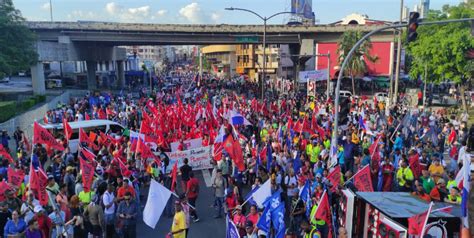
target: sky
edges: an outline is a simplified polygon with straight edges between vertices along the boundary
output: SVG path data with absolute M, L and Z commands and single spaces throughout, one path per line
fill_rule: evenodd
M 235 7 L 251 9 L 263 16 L 269 16 L 280 11 L 290 11 L 290 0 L 51 0 L 54 21 L 96 21 L 142 23 L 181 24 L 262 24 L 261 20 L 249 13 L 236 11 L 225 11 L 226 7 Z M 366 14 L 372 19 L 394 21 L 398 20 L 400 12 L 400 0 L 313 0 L 313 10 L 317 19 L 322 24 L 335 22 L 352 13 Z M 36 21 L 50 21 L 50 0 L 13 0 L 15 7 L 19 9 L 27 20 Z M 430 9 L 440 9 L 444 4 L 457 5 L 462 0 L 430 0 Z M 268 24 L 281 24 L 289 21 L 289 16 L 282 15 L 270 20 Z M 404 5 L 412 9 L 421 0 L 404 0 Z

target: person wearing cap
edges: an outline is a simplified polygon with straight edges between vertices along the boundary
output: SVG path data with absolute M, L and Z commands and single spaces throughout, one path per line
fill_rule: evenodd
M 175 214 L 174 216 L 170 234 L 172 238 L 185 238 L 186 236 L 186 222 L 185 215 L 183 211 L 181 203 L 177 200 L 175 203 Z
M 102 231 L 104 227 L 105 222 L 104 220 L 104 216 L 102 207 L 97 204 L 99 200 L 98 196 L 94 196 L 93 200 L 89 203 L 85 210 L 83 214 L 86 219 L 90 222 L 91 226 L 92 227 L 87 227 L 91 230 L 87 231 L 94 236 L 92 237 L 99 237 L 102 235 Z
M 24 220 L 19 215 L 18 211 L 15 209 L 12 213 L 12 219 L 7 222 L 4 227 L 4 232 L 3 234 L 5 238 L 10 237 L 15 237 L 19 236 L 24 232 L 26 228 L 26 224 Z
M 247 220 L 245 224 L 245 234 L 242 236 L 240 237 L 245 238 L 258 238 L 256 230 L 254 228 L 254 223 L 252 221 L 248 220 Z
M 448 194 L 444 201 L 448 203 L 457 204 L 461 204 L 462 199 L 458 192 L 460 192 L 458 187 L 454 186 L 449 190 L 450 192 L 449 196 Z
M 130 192 L 126 192 L 121 202 L 120 203 L 116 212 L 119 220 L 120 218 L 123 222 L 122 232 L 125 238 L 135 238 L 136 236 L 136 224 L 137 220 L 136 217 L 138 212 L 137 203 L 132 201 L 134 197 Z
M 242 207 L 239 205 L 237 205 L 234 210 L 233 213 L 233 217 L 232 219 L 238 230 L 241 237 L 244 235 L 245 235 L 245 224 L 247 220 L 245 216 L 242 213 Z
M 430 193 L 430 196 L 432 200 L 436 202 L 440 202 L 444 201 L 448 194 L 448 192 L 446 188 L 446 184 L 444 179 L 440 178 L 435 186 Z
M 52 222 L 50 218 L 44 214 L 45 211 L 41 205 L 37 205 L 34 209 L 35 215 L 33 219 L 38 221 L 39 228 L 43 237 L 51 237 Z

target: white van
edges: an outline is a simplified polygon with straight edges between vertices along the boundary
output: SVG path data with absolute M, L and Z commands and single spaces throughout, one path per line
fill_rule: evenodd
M 72 128 L 73 132 L 69 141 L 69 146 L 72 153 L 76 153 L 78 149 L 79 141 L 79 128 L 81 128 L 87 133 L 90 131 L 94 131 L 98 130 L 104 133 L 116 134 L 117 135 L 122 135 L 124 129 L 123 126 L 118 123 L 108 120 L 86 120 L 88 121 L 69 122 L 69 124 Z M 62 123 L 58 124 L 47 124 L 42 126 L 49 131 L 57 138 L 59 134 L 63 134 L 63 124 Z

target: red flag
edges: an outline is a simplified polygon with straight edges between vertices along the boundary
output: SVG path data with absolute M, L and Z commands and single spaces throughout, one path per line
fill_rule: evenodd
M 1 181 L 3 182 L 0 182 L 0 200 L 1 202 L 5 201 L 6 197 L 5 196 L 5 192 L 10 189 L 10 187 L 5 181 Z
M 137 144 L 137 152 L 141 154 L 141 158 L 147 159 L 148 158 L 154 158 L 156 157 L 149 147 L 149 146 L 145 144 L 145 142 L 141 141 L 143 140 L 139 138 Z
M 85 113 L 85 119 L 86 121 L 91 120 L 89 114 L 87 113 Z
M 314 217 L 317 220 L 324 220 L 328 225 L 329 223 L 329 231 L 328 237 L 331 238 L 332 236 L 332 231 L 331 227 L 332 227 L 330 224 L 332 224 L 332 216 L 331 214 L 329 201 L 327 191 L 325 190 L 318 204 L 317 210 L 316 211 Z
M 86 161 L 80 157 L 79 156 L 80 162 L 80 166 L 82 177 L 83 187 L 85 192 L 89 192 L 91 190 L 91 186 L 93 181 L 94 173 L 94 166 L 93 164 Z
M 425 227 L 429 217 L 429 215 L 431 212 L 432 207 L 433 203 L 430 203 L 428 210 L 420 214 L 415 215 L 409 218 L 408 219 L 408 234 L 411 235 L 416 235 L 419 237 L 423 237 Z
M 142 121 L 141 124 L 140 129 L 140 133 L 142 134 L 149 135 L 153 134 L 153 130 L 150 125 L 151 124 L 144 122 L 146 121 Z
M 146 104 L 146 105 L 151 112 L 155 115 L 159 114 L 158 113 L 158 111 L 151 100 L 149 100 Z
M 94 150 L 99 150 L 99 148 L 94 142 L 90 140 L 90 138 L 85 131 L 81 128 L 79 130 L 79 141 L 81 144 L 83 143 L 87 144 L 87 146 Z
M 124 163 L 119 157 L 118 157 L 113 158 L 116 160 L 119 165 L 121 173 L 123 177 L 130 177 L 130 176 L 132 173 L 127 167 Z
M 98 111 L 98 119 L 107 119 L 107 117 L 105 113 L 101 107 Z
M 171 191 L 174 192 L 175 186 L 176 186 L 177 172 L 177 168 L 178 162 L 176 161 L 172 169 L 171 175 L 172 179 Z
M 335 167 L 334 167 L 333 171 L 328 174 L 327 178 L 331 183 L 332 185 L 331 190 L 332 192 L 336 191 L 336 189 L 340 183 L 341 177 L 341 170 L 339 165 Z
M 26 136 L 24 132 L 22 135 L 22 140 L 24 144 L 26 151 L 30 151 L 32 150 L 31 145 L 28 140 L 27 136 Z
M 239 142 L 236 139 L 235 141 L 232 135 L 228 135 L 225 141 L 224 142 L 224 148 L 227 152 L 239 170 L 239 171 L 243 171 L 245 170 L 245 166 L 243 160 L 243 154 L 242 149 Z
M 380 137 L 377 137 L 377 138 L 374 143 L 369 146 L 369 152 L 371 156 L 371 159 L 377 163 L 375 164 L 379 164 L 380 160 L 381 160 L 380 155 L 378 142 Z
M 421 176 L 422 168 L 419 162 L 419 156 L 416 154 L 409 157 L 409 166 L 413 173 L 415 179 L 417 179 Z
M 4 145 L 0 145 L 0 156 L 2 156 L 7 159 L 8 159 L 10 163 L 14 163 L 13 159 L 6 149 L 2 146 Z
M 213 156 L 214 160 L 219 161 L 222 159 L 223 146 L 222 142 L 216 142 L 218 143 L 214 143 L 213 148 Z
M 42 127 L 36 122 L 34 124 L 34 132 L 33 143 L 35 144 L 39 143 L 48 145 L 49 147 L 63 152 L 64 148 L 54 137 L 50 132 Z
M 260 152 L 259 154 L 260 160 L 263 161 L 261 162 L 266 161 L 267 149 L 266 145 Z
M 25 175 L 24 171 L 20 169 L 15 169 L 11 167 L 9 167 L 8 170 L 8 182 L 17 187 L 19 187 L 20 186 L 24 179 Z
M 366 165 L 365 167 L 360 170 L 353 176 L 353 180 L 354 184 L 358 191 L 363 192 L 373 192 L 372 180 L 371 179 L 370 170 L 369 165 Z
M 69 141 L 70 138 L 73 132 L 71 127 L 65 118 L 64 120 L 63 118 L 63 128 L 64 134 L 67 140 Z
M 89 162 L 95 162 L 96 155 L 92 152 L 84 148 L 81 148 L 80 151 L 79 157 L 80 157 Z
M 37 185 L 36 194 L 37 192 L 37 197 L 40 202 L 40 203 L 42 206 L 46 206 L 48 203 L 48 194 L 46 190 L 46 189 L 48 182 L 48 178 L 45 172 L 40 168 L 38 168 L 38 171 L 35 171 L 35 177 Z

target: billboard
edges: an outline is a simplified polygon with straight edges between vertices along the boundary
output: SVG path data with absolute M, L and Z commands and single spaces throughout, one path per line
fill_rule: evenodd
M 323 70 L 304 71 L 299 72 L 299 82 L 301 83 L 305 83 L 309 81 L 322 81 L 327 80 L 328 74 L 328 70 L 326 69 L 321 69 Z
M 292 0 L 291 3 L 291 12 L 292 12 L 305 18 L 311 19 L 313 14 L 312 11 L 312 0 Z

